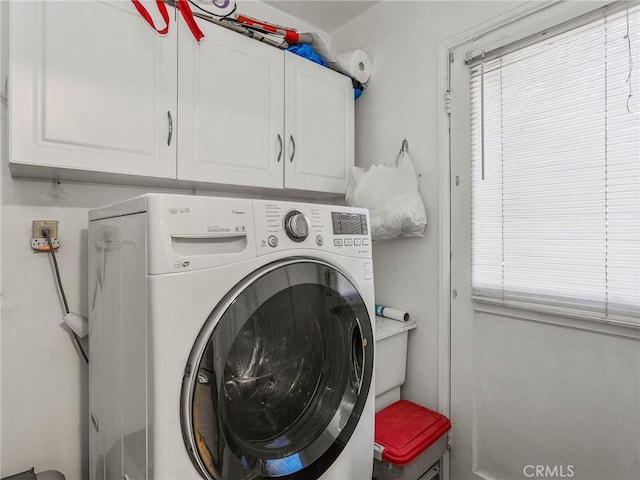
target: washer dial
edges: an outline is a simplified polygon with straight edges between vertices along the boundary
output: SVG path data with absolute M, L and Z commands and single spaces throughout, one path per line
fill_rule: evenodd
M 310 229 L 310 222 L 305 214 L 297 210 L 291 210 L 284 216 L 284 229 L 289 238 L 297 242 L 301 242 L 308 236 Z

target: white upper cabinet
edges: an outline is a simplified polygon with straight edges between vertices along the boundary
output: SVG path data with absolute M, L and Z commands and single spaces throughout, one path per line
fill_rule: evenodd
M 114 173 L 175 179 L 175 138 L 169 144 L 170 126 L 176 115 L 176 39 L 159 36 L 149 29 L 130 2 L 31 2 L 11 2 L 10 80 L 9 99 L 11 162 L 14 166 L 37 165 L 59 169 Z
M 354 163 L 354 96 L 351 80 L 347 77 L 289 52 L 285 52 L 218 26 L 199 22 L 205 36 L 198 45 L 187 28 L 181 25 L 179 40 L 179 117 L 178 178 L 186 180 L 326 192 L 343 194 L 346 190 L 348 169 Z
M 284 187 L 294 189 L 342 193 L 346 191 L 349 167 L 354 165 L 354 94 L 351 79 L 289 52 L 285 52 L 285 154 L 285 166 Z
M 91 1 L 11 1 L 10 18 L 9 134 L 11 174 L 20 175 L 129 183 L 148 183 L 152 179 L 171 179 L 176 186 L 200 185 L 256 187 L 345 194 L 348 169 L 354 162 L 354 91 L 349 78 L 300 57 L 202 20 L 196 20 L 206 36 L 198 43 L 182 19 L 170 8 L 171 25 L 165 37 L 154 32 L 129 1 Z
M 185 24 L 179 24 L 179 88 L 178 179 L 259 187 L 282 188 L 283 127 L 284 123 L 284 64 L 282 51 L 224 28 L 200 21 L 199 24 L 205 36 L 198 44 Z

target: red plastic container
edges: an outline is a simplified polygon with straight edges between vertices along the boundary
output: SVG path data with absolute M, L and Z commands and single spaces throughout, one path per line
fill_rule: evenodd
M 382 448 L 381 458 L 374 463 L 374 477 L 380 480 L 388 478 L 406 479 L 417 478 L 439 459 L 444 453 L 446 446 L 445 434 L 451 429 L 451 421 L 445 416 L 427 408 L 405 400 L 401 400 L 376 413 L 375 421 L 375 439 L 378 451 Z

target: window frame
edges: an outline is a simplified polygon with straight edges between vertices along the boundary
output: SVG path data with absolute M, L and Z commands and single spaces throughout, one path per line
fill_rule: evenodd
M 441 177 L 443 189 L 466 187 L 467 174 L 455 175 L 456 164 L 453 160 L 458 155 L 456 146 L 451 139 L 456 137 L 456 142 L 464 141 L 470 134 L 470 108 L 468 102 L 466 116 L 459 106 L 452 109 L 451 105 L 463 103 L 470 93 L 461 92 L 460 68 L 468 69 L 464 62 L 484 52 L 490 52 L 503 46 L 520 43 L 524 40 L 568 22 L 571 28 L 578 26 L 578 22 L 589 23 L 603 7 L 625 9 L 624 2 L 550 2 L 520 6 L 494 20 L 439 44 L 439 70 L 447 73 L 441 84 L 445 93 L 442 102 L 443 117 L 440 143 L 444 168 Z M 599 313 L 568 306 L 548 305 L 522 300 L 493 298 L 480 295 L 471 295 L 471 300 L 489 306 L 500 306 L 537 313 L 548 314 L 565 318 L 592 321 L 603 324 L 640 329 L 640 325 L 632 315 L 603 315 Z M 458 234 L 451 211 L 460 207 L 449 193 L 443 192 L 443 232 L 441 236 L 441 252 L 444 259 L 461 254 L 452 242 Z M 449 303 L 450 298 L 456 298 L 456 289 L 451 292 L 447 288 L 455 288 L 448 280 L 453 277 L 454 264 L 448 263 L 441 268 L 441 278 L 448 281 L 441 290 L 442 304 Z M 446 323 L 450 308 L 442 310 L 441 323 Z M 467 91 L 470 82 L 467 74 Z

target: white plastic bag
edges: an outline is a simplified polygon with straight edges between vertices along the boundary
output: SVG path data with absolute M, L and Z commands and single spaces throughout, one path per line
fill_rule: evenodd
M 397 237 L 404 237 L 423 236 L 427 221 L 425 205 L 419 193 L 417 177 L 410 157 L 407 151 L 401 150 L 395 163 L 373 165 L 368 168 L 352 167 L 346 194 L 346 205 L 368 208 L 370 212 L 371 234 L 373 240 L 382 240 Z

